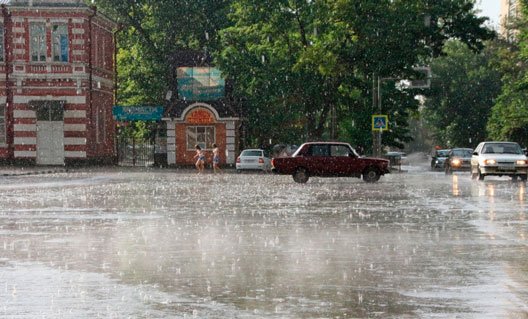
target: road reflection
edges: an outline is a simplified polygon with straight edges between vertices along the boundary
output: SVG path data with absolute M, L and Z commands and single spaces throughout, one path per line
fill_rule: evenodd
M 122 174 L 100 178 L 101 174 L 68 175 L 63 178 L 39 177 L 26 179 L 27 188 L 0 188 L 0 249 L 0 286 L 0 314 L 18 315 L 28 313 L 27 317 L 60 317 L 61 313 L 73 313 L 76 318 L 110 317 L 177 318 L 266 318 L 439 317 L 506 318 L 526 308 L 517 300 L 526 300 L 526 268 L 523 263 L 526 252 L 526 190 L 524 184 L 497 179 L 477 181 L 456 173 L 451 177 L 430 173 L 391 174 L 379 183 L 369 184 L 356 179 L 312 179 L 305 185 L 294 184 L 289 176 L 223 174 L 219 176 L 176 173 L 168 174 L 164 171 L 158 174 Z M 20 297 L 31 289 L 31 299 L 15 299 L 11 292 L 16 285 Z M 51 310 L 45 306 L 54 302 L 56 306 Z M 32 299 L 40 301 L 38 309 Z
M 460 196 L 460 190 L 458 181 L 458 177 L 457 175 L 453 175 L 452 178 L 452 192 L 453 196 Z

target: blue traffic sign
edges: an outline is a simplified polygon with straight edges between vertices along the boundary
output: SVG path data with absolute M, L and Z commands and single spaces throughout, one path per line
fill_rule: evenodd
M 386 115 L 372 115 L 372 130 L 375 131 L 383 131 L 388 130 L 388 116 Z

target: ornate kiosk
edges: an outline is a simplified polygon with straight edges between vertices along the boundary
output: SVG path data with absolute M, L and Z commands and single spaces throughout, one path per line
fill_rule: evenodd
M 166 124 L 167 165 L 172 166 L 186 166 L 194 164 L 195 146 L 199 145 L 206 151 L 208 164 L 210 164 L 211 158 L 212 145 L 216 143 L 221 150 L 221 164 L 234 165 L 238 153 L 241 100 L 232 97 L 232 87 L 229 82 L 223 78 L 221 72 L 210 63 L 210 58 L 202 53 L 191 51 L 182 51 L 175 54 L 172 61 L 173 71 L 172 92 L 177 92 L 167 95 L 170 96 L 163 120 Z

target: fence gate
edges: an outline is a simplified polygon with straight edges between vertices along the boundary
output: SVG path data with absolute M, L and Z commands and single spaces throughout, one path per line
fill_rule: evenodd
M 120 137 L 118 141 L 118 162 L 120 166 L 150 166 L 154 165 L 154 155 L 155 149 L 154 142 L 150 139 L 140 139 Z

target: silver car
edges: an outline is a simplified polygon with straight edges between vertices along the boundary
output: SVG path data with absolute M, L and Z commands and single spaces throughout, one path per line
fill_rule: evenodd
M 474 179 L 478 177 L 479 180 L 483 180 L 485 176 L 511 176 L 513 181 L 519 178 L 523 181 L 527 181 L 528 167 L 528 159 L 519 144 L 512 142 L 502 142 L 491 141 L 480 143 L 474 151 L 471 160 L 471 168 L 472 178 Z
M 261 149 L 244 149 L 238 157 L 236 161 L 236 169 L 238 173 L 242 170 L 255 170 L 270 171 L 271 165 L 270 158 L 265 155 L 265 151 Z

